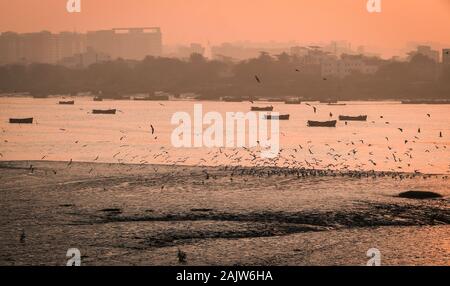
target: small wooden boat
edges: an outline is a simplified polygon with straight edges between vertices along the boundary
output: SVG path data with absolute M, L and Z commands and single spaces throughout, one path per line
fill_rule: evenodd
M 336 104 L 339 102 L 336 100 L 321 100 L 320 103 L 331 104 Z
M 262 112 L 266 111 L 270 112 L 273 111 L 274 107 L 273 106 L 270 106 L 266 107 L 251 107 L 251 111 L 257 111 Z
M 290 115 L 288 114 L 286 115 L 265 115 L 265 119 L 268 120 L 288 120 L 290 119 Z
M 353 116 L 341 116 L 343 115 L 339 116 L 339 120 L 342 121 L 367 121 L 368 116 L 367 115 Z
M 326 105 L 331 106 L 345 106 L 348 104 L 342 103 L 329 103 Z
M 116 109 L 112 109 L 108 110 L 93 110 L 92 113 L 95 114 L 116 114 L 117 109 L 116 111 Z
M 285 104 L 291 105 L 298 104 L 296 105 L 301 104 L 301 100 L 299 99 L 289 99 L 285 101 Z
M 33 118 L 24 118 L 20 119 L 14 118 L 10 118 L 9 121 L 10 124 L 32 124 L 33 122 Z
M 73 101 L 59 101 L 59 104 L 62 105 L 74 105 L 75 103 L 75 101 L 71 100 Z
M 99 102 L 103 101 L 103 98 L 99 97 L 94 97 L 93 101 L 95 101 Z
M 335 120 L 331 121 L 308 121 L 308 127 L 336 127 L 337 121 Z

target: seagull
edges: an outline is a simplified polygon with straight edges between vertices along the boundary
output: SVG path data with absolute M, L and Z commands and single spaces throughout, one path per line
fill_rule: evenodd
M 23 229 L 20 237 L 20 243 L 23 243 L 21 244 L 25 243 L 26 235 L 24 230 Z
M 186 259 L 187 257 L 186 253 L 181 250 L 178 247 L 178 251 L 177 256 L 180 264 L 181 263 L 183 264 L 186 263 Z
M 256 75 L 255 74 L 255 78 L 258 83 L 262 83 L 261 82 L 260 78 Z

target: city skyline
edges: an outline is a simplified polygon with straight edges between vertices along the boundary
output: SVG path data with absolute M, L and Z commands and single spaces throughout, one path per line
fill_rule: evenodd
M 445 0 L 423 1 L 383 1 L 382 13 L 367 13 L 365 0 L 357 1 L 343 1 L 329 0 L 319 3 L 312 1 L 277 1 L 265 0 L 255 3 L 232 1 L 209 1 L 197 0 L 187 4 L 181 1 L 136 1 L 108 1 L 107 10 L 102 2 L 83 1 L 82 13 L 69 14 L 65 9 L 65 1 L 50 0 L 38 1 L 26 1 L 20 0 L 13 3 L 0 2 L 1 13 L 0 24 L 3 32 L 10 30 L 20 32 L 28 32 L 46 30 L 53 32 L 68 31 L 84 32 L 116 27 L 130 27 L 153 26 L 161 27 L 164 33 L 163 44 L 169 46 L 196 43 L 210 43 L 214 45 L 227 42 L 240 42 L 244 41 L 257 42 L 287 42 L 294 41 L 302 43 L 324 42 L 345 39 L 357 46 L 364 45 L 385 57 L 396 55 L 409 43 L 432 43 L 438 49 L 448 46 L 448 36 L 450 32 L 450 1 Z M 19 21 L 14 17 L 19 11 L 24 21 Z M 256 8 L 259 13 L 252 13 Z

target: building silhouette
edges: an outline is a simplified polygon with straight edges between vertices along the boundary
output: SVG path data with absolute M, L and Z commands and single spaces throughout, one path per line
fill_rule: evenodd
M 162 52 L 162 36 L 160 28 L 147 28 L 131 28 L 115 29 L 99 31 L 93 31 L 86 34 L 71 32 L 63 32 L 56 34 L 46 31 L 20 34 L 12 32 L 7 32 L 0 34 L 0 64 L 29 63 L 41 63 L 56 64 L 65 59 L 86 53 L 90 47 L 89 55 L 92 55 L 93 51 L 102 55 L 102 58 L 109 57 L 112 59 L 118 58 L 140 60 L 147 56 L 160 56 Z
M 143 27 L 139 28 L 125 28 L 88 32 L 87 35 L 86 45 L 92 48 L 96 51 L 108 54 L 113 58 L 121 58 L 126 59 L 141 60 L 147 56 L 161 56 L 162 52 L 162 34 L 160 28 L 154 27 Z
M 442 54 L 442 61 L 444 65 L 450 65 L 450 48 L 446 49 L 443 49 Z

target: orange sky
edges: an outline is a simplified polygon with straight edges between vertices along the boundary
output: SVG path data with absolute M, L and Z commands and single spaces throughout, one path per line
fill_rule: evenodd
M 382 0 L 382 14 L 369 14 L 366 9 L 366 0 L 82 0 L 82 14 L 70 14 L 65 11 L 66 0 L 0 0 L 0 31 L 12 30 L 20 32 L 46 30 L 54 31 L 71 30 L 83 31 L 119 27 L 144 26 L 159 26 L 163 29 L 164 44 L 169 44 L 197 42 L 204 43 L 209 40 L 212 44 L 247 40 L 255 42 L 272 41 L 284 42 L 292 40 L 305 43 L 334 40 L 350 40 L 355 46 L 362 44 L 372 46 L 383 47 L 385 53 L 393 53 L 410 41 L 421 42 L 433 42 L 445 45 L 450 44 L 450 0 Z

